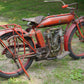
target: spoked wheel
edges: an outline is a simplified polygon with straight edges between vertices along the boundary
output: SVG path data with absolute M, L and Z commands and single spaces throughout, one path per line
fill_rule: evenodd
M 17 55 L 15 59 L 12 58 L 12 54 L 6 49 L 6 51 L 4 46 L 3 48 L 3 44 L 0 43 L 0 77 L 7 78 L 19 76 L 20 74 L 24 73 L 23 69 L 21 67 L 19 62 L 17 58 Z M 26 70 L 29 68 L 33 61 L 33 59 L 31 58 L 25 58 L 25 60 L 23 56 L 21 59 L 21 60 Z M 33 47 L 33 43 L 31 39 L 30 38 L 26 38 L 28 42 L 29 42 L 32 47 Z M 9 46 L 9 44 L 2 36 L 1 38 L 6 45 L 7 46 Z M 12 51 L 13 55 L 15 53 L 14 48 L 15 47 L 10 47 L 8 48 Z M 27 48 L 27 52 L 30 52 L 30 48 L 28 46 Z M 22 52 L 17 52 L 16 50 L 16 54 L 19 53 L 20 55 L 23 54 Z M 23 49 L 19 50 L 21 51 Z
M 84 38 L 82 38 L 78 31 L 77 27 L 75 27 L 71 33 L 69 39 L 68 44 L 68 48 L 70 52 L 70 56 L 75 59 L 84 58 Z M 80 25 L 79 23 L 80 29 L 82 34 L 84 35 L 84 23 L 83 21 Z M 81 26 L 82 24 L 82 28 Z

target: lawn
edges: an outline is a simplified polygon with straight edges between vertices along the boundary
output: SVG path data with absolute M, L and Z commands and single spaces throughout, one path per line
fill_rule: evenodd
M 49 12 L 50 15 L 55 14 L 63 13 L 67 12 L 71 12 L 69 10 L 65 9 L 63 9 L 61 8 L 62 4 L 58 2 L 54 3 L 46 3 L 42 2 L 45 0 L 23 0 L 25 1 L 21 0 L 0 0 L 0 16 L 5 18 L 3 19 L 6 20 L 6 23 L 11 23 L 24 24 L 24 22 L 22 22 L 22 18 L 26 18 L 31 17 L 42 15 L 47 16 Z M 84 6 L 83 2 L 84 4 L 83 0 L 82 3 L 79 4 L 79 10 L 78 15 L 81 16 L 79 15 L 84 15 L 83 9 L 84 11 L 83 6 Z M 66 3 L 70 3 L 74 2 L 74 0 L 72 1 L 70 0 L 67 2 L 67 0 L 64 0 Z
M 27 71 L 29 74 L 31 78 L 31 80 L 29 81 L 24 73 L 23 75 L 22 75 L 16 78 L 5 79 L 1 78 L 0 79 L 0 84 L 84 84 L 84 59 L 77 60 L 73 60 L 71 57 L 67 56 L 61 60 L 54 60 L 48 61 L 44 60 L 46 61 L 36 62 L 34 61 L 31 67 Z M 27 23 L 25 22 L 24 22 L 20 19 L 25 18 L 26 18 L 42 15 L 47 16 L 49 12 L 51 16 L 53 14 L 66 13 L 64 12 L 68 13 L 70 11 L 66 9 L 63 9 L 61 8 L 62 4 L 58 2 L 54 3 L 46 3 L 42 2 L 45 0 L 0 0 L 0 24 L 7 24 L 14 23 L 22 25 Z M 84 14 L 84 1 L 82 0 L 62 0 L 65 1 L 67 3 L 71 3 L 77 1 L 78 1 L 79 5 L 78 16 L 83 16 Z M 24 29 L 27 27 L 23 26 L 21 27 Z

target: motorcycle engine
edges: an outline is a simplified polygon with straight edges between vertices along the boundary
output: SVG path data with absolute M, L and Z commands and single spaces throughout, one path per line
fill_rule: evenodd
M 46 44 L 48 44 L 48 47 L 50 51 L 50 53 L 49 57 L 57 56 L 60 52 L 61 48 L 61 44 L 62 40 L 61 42 L 62 36 L 62 28 L 50 28 L 52 29 L 48 29 L 46 32 L 45 38 L 46 40 Z

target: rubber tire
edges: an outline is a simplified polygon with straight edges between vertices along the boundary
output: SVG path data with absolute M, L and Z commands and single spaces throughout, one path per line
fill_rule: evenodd
M 7 78 L 11 78 L 16 77 L 24 73 L 23 68 L 22 70 L 16 73 L 12 74 L 8 74 L 1 72 L 0 73 L 0 77 Z M 33 61 L 33 59 L 31 57 L 28 63 L 25 67 L 26 70 L 29 68 Z M 32 38 L 27 37 L 29 38 L 26 37 L 26 40 L 28 40 L 31 46 L 34 47 L 33 43 L 31 39 Z
M 84 58 L 84 56 L 78 56 L 73 53 L 71 47 L 71 43 L 70 45 L 72 37 L 75 32 L 77 29 L 77 27 L 75 27 L 72 31 L 69 38 L 68 43 L 68 49 L 70 53 L 70 56 L 74 59 L 80 59 Z M 84 26 L 84 22 L 80 23 Z M 80 28 L 80 25 L 79 26 Z

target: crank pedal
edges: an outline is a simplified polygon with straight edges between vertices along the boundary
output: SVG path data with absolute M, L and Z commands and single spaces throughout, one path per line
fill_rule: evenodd
M 64 51 L 63 54 L 57 56 L 57 59 L 61 59 L 70 54 L 70 52 L 68 51 Z

